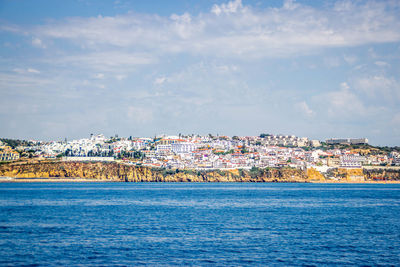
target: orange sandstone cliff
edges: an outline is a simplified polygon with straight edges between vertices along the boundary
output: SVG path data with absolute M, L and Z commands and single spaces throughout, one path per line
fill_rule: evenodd
M 78 178 L 95 179 L 101 181 L 151 182 L 307 182 L 307 175 L 303 170 L 284 168 L 280 169 L 276 168 L 268 169 L 257 169 L 252 171 L 246 170 L 228 170 L 224 171 L 218 170 L 207 171 L 185 170 L 174 170 L 154 169 L 146 167 L 139 167 L 123 164 L 116 163 L 72 162 L 43 162 L 39 163 L 22 163 L 4 164 L 0 165 L 0 176 L 19 178 Z
M 392 181 L 400 181 L 400 170 L 374 170 L 352 169 L 333 169 L 324 175 L 313 168 L 310 168 L 306 171 L 290 168 L 273 168 L 244 170 L 240 169 L 230 170 L 211 170 L 207 171 L 187 170 L 173 170 L 157 169 L 146 167 L 139 167 L 113 162 L 114 163 L 94 162 L 73 162 L 50 161 L 33 163 L 25 162 L 16 162 L 4 164 L 0 164 L 0 176 L 18 178 L 75 178 L 92 179 L 100 181 L 145 182 L 329 182 L 333 181 L 338 182 Z

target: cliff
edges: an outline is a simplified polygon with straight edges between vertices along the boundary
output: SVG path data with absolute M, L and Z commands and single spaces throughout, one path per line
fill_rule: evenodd
M 232 170 L 212 170 L 208 171 L 186 170 L 173 170 L 157 169 L 145 167 L 140 167 L 112 162 L 113 163 L 95 162 L 71 162 L 49 161 L 47 162 L 17 162 L 5 164 L 0 164 L 0 177 L 27 178 L 75 178 L 92 179 L 100 181 L 143 182 L 330 182 L 334 181 L 343 182 L 388 181 L 400 181 L 400 170 L 380 169 L 375 170 L 351 169 L 333 169 L 324 175 L 311 167 L 306 171 L 289 168 L 273 168 L 244 170 L 240 169 Z
M 345 182 L 362 182 L 366 181 L 363 169 L 359 168 L 350 169 L 342 168 L 334 168 L 336 169 L 331 169 L 327 174 L 328 177 L 332 177 L 335 179 Z
M 400 181 L 400 170 L 398 169 L 368 169 L 364 169 L 364 176 L 366 180 L 375 181 Z
M 322 182 L 326 181 L 325 177 L 318 171 L 317 170 L 313 168 L 309 168 L 308 170 L 307 168 L 307 176 L 309 181 L 314 182 Z
M 238 170 L 232 170 L 222 171 L 218 170 L 210 171 L 180 170 L 174 170 L 154 169 L 146 167 L 137 167 L 129 165 L 113 163 L 69 162 L 43 162 L 41 163 L 22 163 L 4 164 L 0 165 L 0 176 L 20 178 L 78 178 L 95 179 L 101 181 L 151 182 L 307 182 L 307 176 L 305 172 L 300 170 L 287 168 L 277 169 L 257 169 L 252 171 Z

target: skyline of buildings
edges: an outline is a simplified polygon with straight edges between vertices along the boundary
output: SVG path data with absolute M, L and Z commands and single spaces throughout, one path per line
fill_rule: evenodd
M 91 134 L 89 138 L 71 140 L 44 142 L 32 142 L 27 145 L 15 147 L 15 151 L 19 151 L 25 158 L 60 159 L 64 161 L 118 161 L 125 164 L 171 169 L 241 169 L 276 167 L 289 167 L 302 169 L 313 168 L 323 172 L 335 167 L 346 168 L 361 168 L 365 166 L 399 165 L 400 155 L 396 150 L 386 154 L 378 153 L 367 154 L 350 146 L 336 149 L 333 144 L 367 145 L 368 139 L 362 138 L 329 139 L 324 142 L 317 140 L 311 140 L 306 137 L 298 137 L 291 135 L 283 135 L 261 134 L 257 136 L 239 136 L 187 135 L 170 136 L 160 135 L 153 138 L 141 137 L 120 137 L 116 136 L 108 138 L 101 134 L 95 135 Z M 10 148 L 3 149 L 0 145 L 0 150 L 10 153 Z

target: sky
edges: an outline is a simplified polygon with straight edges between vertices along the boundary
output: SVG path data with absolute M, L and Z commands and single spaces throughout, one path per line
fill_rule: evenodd
M 391 146 L 400 145 L 400 1 L 319 1 L 237 0 L 123 1 L 74 0 L 68 1 L 38 0 L 0 0 L 0 137 L 42 140 L 61 140 L 87 137 L 92 133 L 96 134 L 151 137 L 160 134 L 181 134 L 258 135 L 262 133 L 293 135 L 321 140 L 329 138 L 367 137 L 372 145 Z

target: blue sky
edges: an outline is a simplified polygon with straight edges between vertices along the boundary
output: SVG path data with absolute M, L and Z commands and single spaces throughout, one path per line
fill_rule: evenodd
M 323 140 L 332 137 L 368 137 L 373 145 L 400 145 L 400 3 L 396 1 L 233 1 L 190 0 L 174 1 L 11 1 L 1 0 L 0 6 L 0 136 L 5 137 L 46 140 L 85 137 L 92 133 L 126 136 L 151 136 L 162 133 L 170 134 L 187 133 L 239 135 L 257 135 L 261 133 L 290 134 Z

